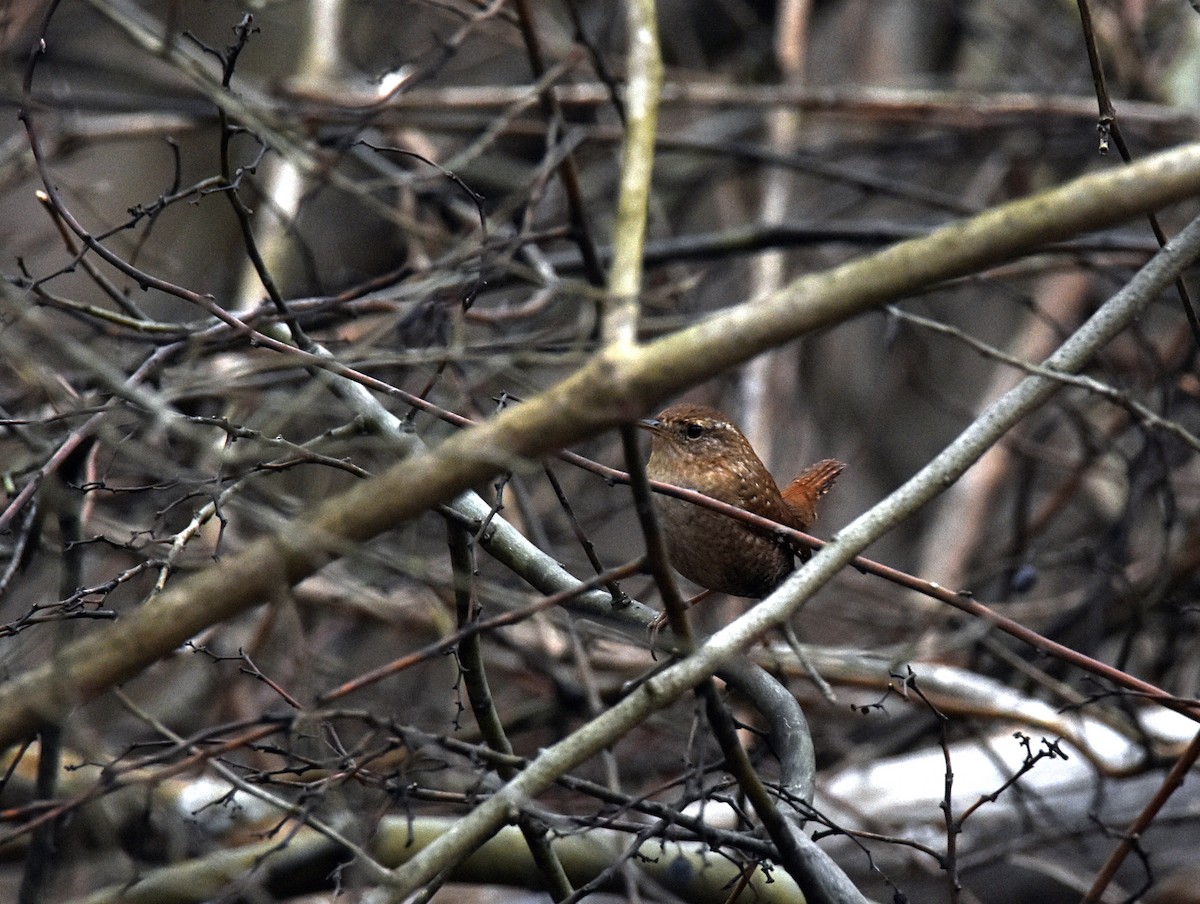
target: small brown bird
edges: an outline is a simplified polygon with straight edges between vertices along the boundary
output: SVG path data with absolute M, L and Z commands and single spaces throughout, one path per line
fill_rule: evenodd
M 704 406 L 682 403 L 668 408 L 640 425 L 652 432 L 651 454 L 646 468 L 649 478 L 693 490 L 805 532 L 816 521 L 816 506 L 846 465 L 830 458 L 812 465 L 781 491 L 742 433 L 720 411 Z M 743 522 L 680 499 L 658 494 L 654 498 L 671 564 L 685 577 L 706 589 L 743 597 L 762 598 L 774 590 L 794 569 L 794 551 L 789 544 Z

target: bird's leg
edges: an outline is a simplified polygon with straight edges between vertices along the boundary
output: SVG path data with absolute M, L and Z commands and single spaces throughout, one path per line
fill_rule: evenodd
M 662 611 L 651 623 L 649 627 L 652 646 L 657 634 L 668 623 L 668 617 L 666 611 Z M 698 603 L 713 595 L 715 591 L 705 589 L 690 599 L 685 602 L 685 609 L 689 609 Z

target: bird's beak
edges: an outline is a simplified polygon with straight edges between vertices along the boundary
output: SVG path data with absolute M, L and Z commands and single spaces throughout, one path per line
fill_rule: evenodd
M 642 419 L 636 422 L 638 427 L 654 432 L 661 432 L 663 428 L 663 425 L 661 421 L 655 418 L 651 418 L 647 419 Z

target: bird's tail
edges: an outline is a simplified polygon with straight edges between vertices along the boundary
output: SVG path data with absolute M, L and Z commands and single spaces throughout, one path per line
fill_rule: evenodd
M 786 486 L 782 491 L 783 498 L 795 518 L 797 528 L 806 531 L 817 520 L 817 503 L 827 493 L 846 466 L 843 462 L 833 459 L 825 459 L 810 466 Z

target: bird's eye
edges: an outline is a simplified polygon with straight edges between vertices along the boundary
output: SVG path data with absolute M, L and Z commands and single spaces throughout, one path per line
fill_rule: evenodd
M 696 439 L 703 435 L 704 429 L 700 424 L 694 423 L 689 423 L 684 430 L 686 437 L 690 439 Z

